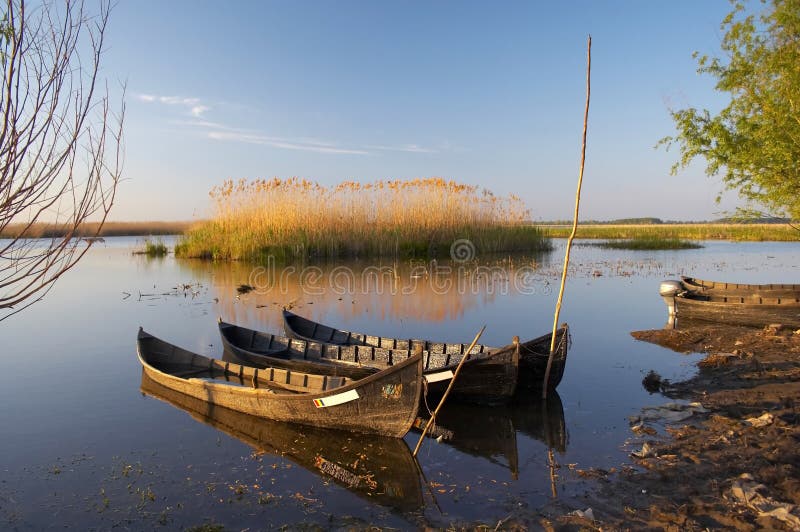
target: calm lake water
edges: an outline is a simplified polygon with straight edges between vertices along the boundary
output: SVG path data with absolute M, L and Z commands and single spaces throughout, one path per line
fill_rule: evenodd
M 0 527 L 7 529 L 77 528 L 82 529 L 183 527 L 214 523 L 233 529 L 262 529 L 285 525 L 354 526 L 374 524 L 404 528 L 483 522 L 492 526 L 511 515 L 533 515 L 556 494 L 566 501 L 586 488 L 575 470 L 617 467 L 628 462 L 629 417 L 643 406 L 667 402 L 641 387 L 642 376 L 652 369 L 670 380 L 690 376 L 697 358 L 633 340 L 629 331 L 663 327 L 667 311 L 657 292 L 659 281 L 683 274 L 740 282 L 800 282 L 800 244 L 706 242 L 704 249 L 661 252 L 603 250 L 586 244 L 575 247 L 561 318 L 571 326 L 573 343 L 559 394 L 545 405 L 530 397 L 512 407 L 482 408 L 450 405 L 440 422 L 442 441 L 427 439 L 420 450 L 418 468 L 409 456 L 420 434 L 389 442 L 259 421 L 236 413 L 205 416 L 203 405 L 170 393 L 143 379 L 135 348 L 138 326 L 161 338 L 206 355 L 221 356 L 217 318 L 274 333 L 282 331 L 280 308 L 285 305 L 302 315 L 343 328 L 387 336 L 420 337 L 467 343 L 485 323 L 484 344 L 505 346 L 515 334 L 525 339 L 549 332 L 557 294 L 564 240 L 553 253 L 533 258 L 474 263 L 360 263 L 337 267 L 287 269 L 143 257 L 130 253 L 142 243 L 137 238 L 111 238 L 91 249 L 79 266 L 60 280 L 45 300 L 0 324 L 0 427 Z M 254 292 L 237 297 L 236 286 L 245 283 L 255 286 Z M 549 454 L 560 467 L 553 483 Z

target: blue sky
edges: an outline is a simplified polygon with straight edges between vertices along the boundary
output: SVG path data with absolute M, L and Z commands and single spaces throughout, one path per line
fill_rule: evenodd
M 692 51 L 717 52 L 721 37 L 720 22 L 730 9 L 728 1 L 414 2 L 362 1 L 268 1 L 238 2 L 122 0 L 113 10 L 102 71 L 114 87 L 121 80 L 127 82 L 124 177 L 111 218 L 115 220 L 187 220 L 209 215 L 208 191 L 224 179 L 301 176 L 331 185 L 347 179 L 371 180 L 437 176 L 486 187 L 499 194 L 516 193 L 526 201 L 535 220 L 571 218 L 578 170 L 585 94 L 586 37 L 592 35 L 592 94 L 581 217 L 601 219 L 644 216 L 686 220 L 710 219 L 736 203 L 732 194 L 719 206 L 713 201 L 721 186 L 697 164 L 674 177 L 668 171 L 678 152 L 653 149 L 658 139 L 675 131 L 667 110 L 689 105 L 717 110 L 725 102 L 713 89 L 713 80 L 697 75 Z

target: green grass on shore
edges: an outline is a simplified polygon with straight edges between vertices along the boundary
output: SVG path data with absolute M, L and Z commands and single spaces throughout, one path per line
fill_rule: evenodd
M 724 240 L 747 241 L 800 241 L 800 231 L 788 224 L 738 224 L 696 223 L 698 224 L 608 225 L 579 224 L 576 237 L 588 239 L 644 239 L 667 240 Z M 540 226 L 545 236 L 556 238 L 567 238 L 571 231 L 571 226 Z

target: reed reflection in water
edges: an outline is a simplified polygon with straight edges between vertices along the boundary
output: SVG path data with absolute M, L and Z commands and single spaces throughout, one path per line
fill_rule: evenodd
M 442 322 L 458 320 L 469 310 L 493 301 L 500 296 L 551 294 L 551 275 L 540 272 L 537 257 L 489 261 L 447 261 L 380 263 L 351 262 L 343 265 L 281 266 L 272 261 L 263 266 L 240 263 L 232 263 L 223 268 L 198 260 L 180 260 L 178 265 L 191 278 L 208 285 L 217 296 L 219 312 L 225 320 L 235 323 L 260 323 L 275 329 L 282 329 L 281 308 L 303 309 L 309 318 L 328 313 L 336 315 L 346 320 L 370 312 L 378 319 L 395 321 L 408 317 L 427 322 Z

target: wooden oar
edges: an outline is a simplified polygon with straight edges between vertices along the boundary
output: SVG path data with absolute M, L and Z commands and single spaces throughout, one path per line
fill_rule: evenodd
M 428 430 L 435 420 L 436 416 L 443 405 L 454 384 L 463 364 L 467 359 L 472 350 L 475 346 L 486 328 L 485 324 L 477 334 L 472 342 L 462 357 L 439 403 L 427 423 L 413 452 L 413 457 L 416 457 L 417 453 Z

